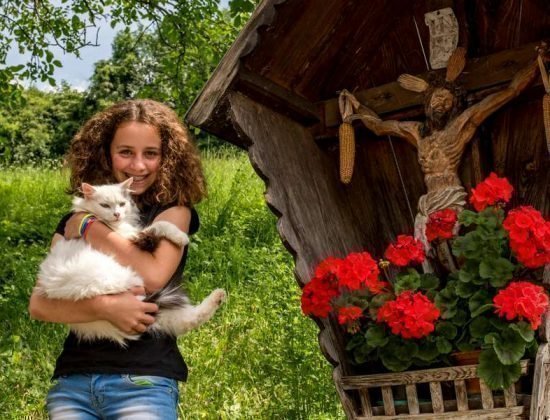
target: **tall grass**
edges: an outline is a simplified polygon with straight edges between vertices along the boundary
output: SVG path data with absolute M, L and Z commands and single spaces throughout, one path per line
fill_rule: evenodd
M 276 220 L 263 201 L 263 184 L 253 172 L 245 156 L 231 151 L 205 155 L 204 161 L 210 195 L 198 207 L 202 227 L 192 240 L 186 272 L 186 285 L 192 300 L 197 301 L 205 297 L 213 288 L 222 287 L 228 291 L 229 299 L 211 322 L 179 339 L 179 346 L 190 368 L 188 382 L 180 386 L 180 418 L 185 419 L 245 419 L 252 418 L 311 419 L 335 419 L 343 416 L 331 379 L 331 367 L 321 355 L 317 343 L 317 327 L 299 312 L 299 289 L 293 276 L 293 262 L 281 243 L 275 229 Z M 30 321 L 27 312 L 27 304 L 38 265 L 45 254 L 57 222 L 69 207 L 69 199 L 63 192 L 67 176 L 59 171 L 34 169 L 14 169 L 3 172 L 0 181 L 0 244 L 2 259 L 0 263 L 0 311 L 3 326 L 0 330 L 0 411 L 3 418 L 45 418 L 44 401 L 55 359 L 60 350 L 66 330 L 63 326 Z

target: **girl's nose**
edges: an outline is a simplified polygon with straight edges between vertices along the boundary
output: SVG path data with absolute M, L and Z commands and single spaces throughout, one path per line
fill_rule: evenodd
M 137 170 L 141 170 L 146 168 L 145 164 L 142 158 L 138 156 L 136 156 L 132 161 L 132 167 Z

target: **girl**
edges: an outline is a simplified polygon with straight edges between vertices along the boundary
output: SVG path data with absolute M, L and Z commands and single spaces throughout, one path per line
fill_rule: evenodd
M 69 194 L 77 193 L 81 183 L 102 184 L 121 182 L 133 176 L 132 190 L 145 226 L 161 219 L 170 222 L 185 232 L 193 234 L 199 227 L 198 216 L 192 206 L 203 198 L 206 188 L 198 154 L 187 131 L 170 108 L 152 100 L 130 100 L 115 105 L 91 118 L 74 137 L 67 157 L 71 173 Z M 73 333 L 69 333 L 57 362 L 53 377 L 57 381 L 47 396 L 47 409 L 52 419 L 100 419 L 104 418 L 159 419 L 177 419 L 178 381 L 186 381 L 187 367 L 177 348 L 176 339 L 168 336 L 154 337 L 145 333 L 138 341 L 129 341 L 126 349 L 109 341 L 79 342 Z M 75 323 L 107 320 L 126 333 L 144 333 L 149 325 L 153 323 L 157 305 L 143 302 L 136 297 L 160 289 L 169 282 L 180 282 L 187 253 L 164 239 L 153 253 L 144 252 L 97 220 L 86 228 L 85 240 L 95 249 L 114 256 L 119 263 L 133 268 L 144 280 L 146 290 L 138 289 L 115 295 L 105 295 L 78 301 L 48 299 L 33 292 L 28 308 L 32 318 L 48 322 Z M 81 214 L 69 214 L 62 219 L 52 239 L 52 245 L 64 236 L 67 240 L 80 237 Z

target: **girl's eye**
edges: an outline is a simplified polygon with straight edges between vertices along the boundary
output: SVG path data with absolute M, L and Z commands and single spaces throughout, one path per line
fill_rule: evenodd
M 150 152 L 146 152 L 145 155 L 150 158 L 154 158 L 158 156 L 158 152 L 154 151 L 148 151 Z
M 129 150 L 123 150 L 119 152 L 121 155 L 125 156 L 129 156 L 131 155 L 131 151 Z
M 109 204 L 105 203 L 100 203 L 100 206 L 104 208 L 109 208 L 110 206 Z
M 126 203 L 124 202 L 120 202 L 119 205 L 120 207 L 124 207 Z

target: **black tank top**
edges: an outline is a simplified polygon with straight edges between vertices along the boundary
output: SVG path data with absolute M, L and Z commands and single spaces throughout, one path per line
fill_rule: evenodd
M 139 340 L 127 341 L 128 346 L 124 348 L 108 340 L 79 341 L 75 334 L 70 332 L 64 343 L 63 349 L 56 362 L 53 378 L 65 375 L 80 373 L 90 373 L 150 375 L 167 377 L 186 382 L 188 371 L 187 367 L 179 351 L 175 337 L 167 336 L 154 337 L 146 333 L 142 334 Z M 171 206 L 157 207 L 142 210 L 142 223 L 146 226 L 152 223 L 156 216 Z M 186 247 L 181 260 L 169 283 L 181 282 L 187 255 L 188 246 Z M 192 214 L 189 231 L 190 236 L 199 229 L 199 217 L 195 210 L 191 209 Z M 62 218 L 55 232 L 63 235 L 66 222 L 72 214 L 68 214 Z

